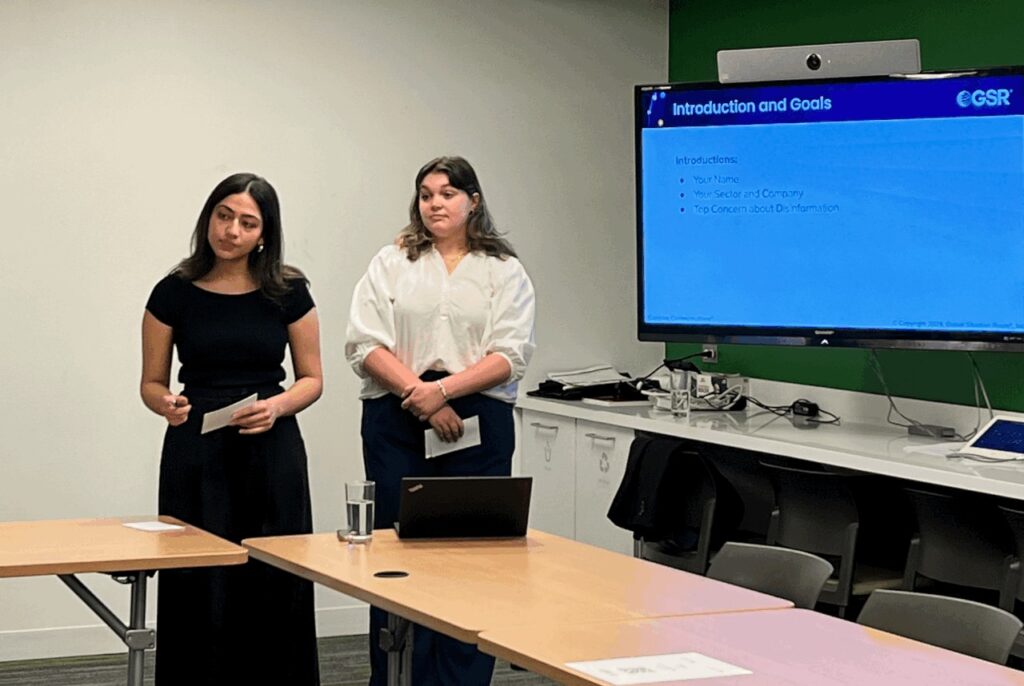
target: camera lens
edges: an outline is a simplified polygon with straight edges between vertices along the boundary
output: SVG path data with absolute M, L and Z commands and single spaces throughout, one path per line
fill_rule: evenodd
M 822 63 L 821 58 L 818 54 L 812 53 L 806 59 L 806 64 L 809 69 L 815 71 L 820 69 Z

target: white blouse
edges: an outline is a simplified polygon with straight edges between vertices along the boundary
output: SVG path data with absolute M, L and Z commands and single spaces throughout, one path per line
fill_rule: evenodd
M 449 275 L 440 253 L 432 249 L 421 254 L 417 261 L 409 261 L 404 250 L 395 245 L 388 245 L 377 253 L 353 292 L 345 350 L 346 358 L 363 381 L 360 399 L 382 397 L 388 391 L 364 370 L 363 363 L 368 354 L 378 347 L 384 347 L 417 376 L 428 370 L 445 370 L 453 374 L 463 371 L 491 353 L 502 355 L 510 363 L 511 375 L 503 384 L 481 391 L 485 395 L 507 402 L 515 402 L 518 380 L 522 378 L 535 347 L 533 333 L 535 302 L 533 286 L 521 263 L 514 256 L 503 259 L 476 252 L 467 254 Z

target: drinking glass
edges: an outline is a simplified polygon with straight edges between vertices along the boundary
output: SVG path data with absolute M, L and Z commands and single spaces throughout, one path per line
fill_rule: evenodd
M 670 407 L 671 413 L 675 416 L 686 416 L 689 411 L 689 403 L 688 372 L 681 370 L 671 370 L 669 379 L 670 391 Z
M 348 526 L 347 530 L 339 531 L 339 536 L 351 543 L 369 543 L 372 539 L 374 516 L 375 482 L 363 480 L 346 482 L 345 487 L 347 520 Z

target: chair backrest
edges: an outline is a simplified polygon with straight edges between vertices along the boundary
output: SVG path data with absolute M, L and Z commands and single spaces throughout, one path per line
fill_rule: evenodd
M 718 501 L 718 485 L 715 474 L 699 452 L 687 444 L 680 443 L 680 447 L 673 453 L 673 458 L 680 461 L 675 472 L 673 485 L 678 491 L 672 501 L 675 510 L 672 522 L 667 522 L 663 533 L 667 536 L 659 540 L 643 540 L 640 547 L 640 558 L 698 574 L 705 574 L 711 548 Z M 683 531 L 686 537 L 695 536 L 695 543 L 685 550 L 679 547 Z
M 712 560 L 706 576 L 790 600 L 799 608 L 813 609 L 824 585 L 833 572 L 833 567 L 829 562 L 813 554 L 785 548 L 747 543 L 727 542 Z
M 706 461 L 698 450 L 690 444 L 685 444 L 676 451 L 675 455 L 678 459 L 686 460 L 686 468 L 678 471 L 678 493 L 675 502 L 679 524 L 699 529 L 704 521 L 705 503 L 710 499 L 718 499 L 718 482 Z
M 993 505 L 981 499 L 914 488 L 907 488 L 917 522 L 918 532 L 908 557 L 908 572 L 913 572 L 938 581 L 994 590 L 1002 589 L 1006 572 L 1007 558 L 1014 553 L 1012 539 L 1007 525 Z
M 738 501 L 736 505 L 742 513 L 736 526 L 739 535 L 746 541 L 762 543 L 766 542 L 768 527 L 775 504 L 775 494 L 772 482 L 766 470 L 759 464 L 757 456 L 753 453 L 734 448 L 721 446 L 708 446 L 708 450 L 705 454 L 726 483 L 730 486 Z
M 996 607 L 958 598 L 904 591 L 876 590 L 869 597 L 857 620 L 861 624 L 1000 664 L 1005 664 L 1014 642 L 1024 623 L 1012 614 Z
M 1024 559 L 1024 511 L 1004 505 L 1000 505 L 999 509 L 1004 519 L 1008 525 L 1015 544 L 1015 551 L 1017 559 L 1015 573 L 1017 577 L 1021 579 L 1020 570 L 1020 560 Z M 1007 595 L 1011 595 L 1010 599 L 1005 599 L 1004 609 L 1011 609 L 1013 605 L 1012 598 L 1024 600 L 1024 583 L 1018 581 Z
M 798 468 L 762 462 L 771 474 L 776 494 L 777 520 L 770 543 L 823 555 L 846 556 L 850 551 L 845 535 L 850 526 L 859 524 L 859 514 L 854 496 L 848 485 L 849 474 Z

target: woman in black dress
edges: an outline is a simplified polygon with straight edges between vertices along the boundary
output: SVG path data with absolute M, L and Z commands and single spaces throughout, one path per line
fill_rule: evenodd
M 247 537 L 307 533 L 313 531 L 305 451 L 295 415 L 318 399 L 322 388 L 318 318 L 304 275 L 296 269 L 282 264 L 282 232 L 277 194 L 267 181 L 253 174 L 236 174 L 218 184 L 201 211 L 192 238 L 192 254 L 156 285 L 147 303 L 143 323 L 143 364 L 141 395 L 147 407 L 168 421 L 160 465 L 159 510 L 236 543 Z M 242 566 L 161 572 L 158 589 L 158 636 L 156 678 L 158 686 L 259 683 L 305 686 L 319 683 L 311 583 L 253 560 Z M 200 435 L 203 414 L 255 394 L 256 404 L 236 412 L 229 427 Z M 172 350 L 175 345 L 181 366 L 178 380 L 185 386 L 179 394 L 169 389 Z M 286 347 L 290 348 L 295 381 L 286 391 L 280 384 L 287 377 L 282 366 Z

